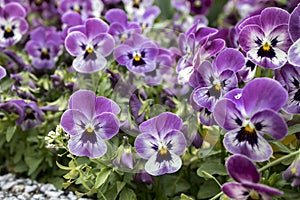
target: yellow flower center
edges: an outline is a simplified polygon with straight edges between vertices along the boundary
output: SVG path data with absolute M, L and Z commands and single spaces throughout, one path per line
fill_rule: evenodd
M 250 124 L 246 125 L 246 126 L 244 130 L 248 133 L 250 133 L 250 134 L 255 132 L 255 130 L 248 125 Z
M 161 147 L 159 151 L 160 155 L 165 155 L 169 152 L 168 151 L 166 147 L 162 147 L 162 149 Z
M 9 33 L 13 30 L 11 28 L 7 28 L 4 30 L 8 33 Z
M 249 196 L 252 198 L 250 199 L 256 200 L 260 200 L 260 196 L 259 195 L 255 190 L 251 190 Z
M 81 10 L 79 6 L 75 6 L 74 5 L 73 10 L 79 14 L 81 14 Z
M 140 0 L 134 0 L 133 5 L 134 7 L 138 7 L 140 4 Z
M 267 42 L 262 45 L 262 49 L 265 51 L 270 51 L 271 47 L 271 44 L 270 44 Z
M 93 52 L 93 48 L 92 47 L 88 47 L 86 50 L 87 53 L 91 54 Z
M 25 111 L 26 114 L 31 114 L 32 113 L 32 109 L 30 108 L 26 108 Z
M 140 61 L 141 59 L 141 55 L 140 57 L 139 53 L 134 53 L 133 57 L 135 61 Z
M 196 0 L 194 3 L 194 5 L 196 8 L 200 8 L 201 6 L 201 1 L 200 0 Z
M 94 129 L 89 126 L 86 130 L 88 133 L 93 133 L 94 131 Z
M 42 54 L 44 55 L 48 55 L 48 53 L 49 53 L 47 49 L 42 49 Z
M 296 166 L 295 168 L 294 166 L 291 170 L 292 175 L 293 174 L 296 174 L 297 170 Z
M 220 91 L 221 87 L 219 84 L 217 84 L 214 86 L 217 91 Z

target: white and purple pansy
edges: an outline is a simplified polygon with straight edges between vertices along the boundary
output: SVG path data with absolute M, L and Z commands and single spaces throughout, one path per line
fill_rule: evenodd
M 70 98 L 69 105 L 68 104 L 69 109 L 65 111 L 61 118 L 61 125 L 65 132 L 71 135 L 68 145 L 69 151 L 73 154 L 79 156 L 86 156 L 92 158 L 97 158 L 103 156 L 107 150 L 107 146 L 104 141 L 110 139 L 118 133 L 119 129 L 119 121 L 116 116 L 120 112 L 120 108 L 116 103 L 111 100 L 104 97 L 96 97 L 93 91 L 85 90 L 79 90 L 73 94 Z
M 169 173 L 173 173 L 179 170 L 182 164 L 182 162 L 179 156 L 183 154 L 187 145 L 186 140 L 184 134 L 180 131 L 182 128 L 182 120 L 176 115 L 172 113 L 166 112 L 144 122 L 138 127 L 142 133 L 137 136 L 134 144 L 137 154 L 142 158 L 147 160 L 145 167 L 145 171 L 151 175 L 156 176 Z
M 283 66 L 287 61 L 287 52 L 292 43 L 289 35 L 288 28 L 288 22 L 290 14 L 286 11 L 279 8 L 271 7 L 263 10 L 260 15 L 256 15 L 248 18 L 241 23 L 238 27 L 240 31 L 239 34 L 238 41 L 242 49 L 246 52 L 247 56 L 250 60 L 256 64 L 265 68 L 275 69 Z
M 226 196 L 233 199 L 240 200 L 253 200 L 260 199 L 269 200 L 273 199 L 268 195 L 281 195 L 284 193 L 281 191 L 266 185 L 260 183 L 260 175 L 254 163 L 249 159 L 245 156 L 237 154 L 230 157 L 226 162 L 226 166 L 228 173 L 236 182 L 229 182 L 222 185 L 222 190 Z
M 18 3 L 14 2 L 10 2 L 12 3 L 7 3 L 4 7 L 0 9 L 0 47 L 8 47 L 13 45 L 20 41 L 22 37 L 28 30 L 28 24 L 25 18 L 27 14 L 25 9 Z
M 289 21 L 289 32 L 290 36 L 294 43 L 291 46 L 288 51 L 288 59 L 289 63 L 296 66 L 300 66 L 300 24 L 300 5 L 298 5 L 293 11 L 290 16 Z
M 213 113 L 215 119 L 219 126 L 228 131 L 225 135 L 223 142 L 225 147 L 230 153 L 237 154 L 242 154 L 256 161 L 267 161 L 272 155 L 273 151 L 270 145 L 265 138 L 266 135 L 275 140 L 281 140 L 287 135 L 287 125 L 283 117 L 278 112 L 286 103 L 288 96 L 287 91 L 275 80 L 268 78 L 256 78 L 248 83 L 243 89 L 235 89 L 228 92 L 215 106 Z
M 108 29 L 108 25 L 102 20 L 95 18 L 89 18 L 84 25 L 80 25 L 69 28 L 69 32 L 65 40 L 65 45 L 66 49 L 72 56 L 76 57 L 73 61 L 73 66 L 75 70 L 81 73 L 90 73 L 98 71 L 102 69 L 106 66 L 107 62 L 106 58 L 113 50 L 115 43 L 113 37 L 107 33 Z

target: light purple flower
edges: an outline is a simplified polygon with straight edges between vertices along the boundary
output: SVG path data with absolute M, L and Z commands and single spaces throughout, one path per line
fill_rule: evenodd
M 114 50 L 114 57 L 119 64 L 122 65 L 126 66 L 130 71 L 138 73 L 144 73 L 149 72 L 154 70 L 156 66 L 156 59 L 158 55 L 159 50 L 156 44 L 154 43 L 149 39 L 139 34 L 134 33 L 131 40 L 127 40 L 121 45 Z
M 62 38 L 65 39 L 67 35 L 70 28 L 74 26 L 81 25 L 85 24 L 84 23 L 84 20 L 82 19 L 80 14 L 74 11 L 69 11 L 65 13 L 64 13 L 62 17 L 61 18 L 62 23 L 64 24 L 62 32 Z
M 260 199 L 269 200 L 273 199 L 268 195 L 281 195 L 284 193 L 281 191 L 266 185 L 260 183 L 260 175 L 253 162 L 245 156 L 236 154 L 230 157 L 226 162 L 226 167 L 229 174 L 236 182 L 231 182 L 223 184 L 222 190 L 229 198 L 241 200 L 254 199 Z
M 72 11 L 76 12 L 81 15 L 82 19 L 87 19 L 91 13 L 92 9 L 92 5 L 91 0 L 61 0 L 58 7 L 58 12 L 62 15 L 65 13 L 69 12 L 67 11 Z
M 40 27 L 33 30 L 30 35 L 31 40 L 27 42 L 25 48 L 28 53 L 32 58 L 32 64 L 35 68 L 40 69 L 50 69 L 54 67 L 57 58 L 62 52 L 62 43 L 60 34 L 56 31 L 54 27 L 47 28 L 43 27 Z
M 234 154 L 242 154 L 256 161 L 266 161 L 271 157 L 273 152 L 271 146 L 264 137 L 265 134 L 276 140 L 281 140 L 287 135 L 287 125 L 284 119 L 278 112 L 286 102 L 288 97 L 287 92 L 277 81 L 267 78 L 256 78 L 248 83 L 243 89 L 235 89 L 229 92 L 225 95 L 225 99 L 219 101 L 215 106 L 213 113 L 216 122 L 224 129 L 228 131 L 225 135 L 223 141 L 224 145 L 228 151 Z
M 160 7 L 155 6 L 151 6 L 145 10 L 145 12 L 139 14 L 138 12 L 133 18 L 132 21 L 137 23 L 141 27 L 141 31 L 142 30 L 144 34 L 145 33 L 149 32 L 153 25 L 154 21 L 160 13 L 161 12 L 159 8 Z
M 0 47 L 8 47 L 13 45 L 20 41 L 23 35 L 27 32 L 28 28 L 28 24 L 26 20 L 25 21 L 26 13 L 26 12 L 24 8 L 18 3 L 16 3 L 12 2 L 7 4 L 2 8 L 0 10 Z
M 291 186 L 294 187 L 300 185 L 300 158 L 296 158 L 298 159 L 295 159 L 291 165 L 284 171 L 282 175 L 284 180 L 292 180 Z
M 6 72 L 5 67 L 4 69 L 1 65 L 0 67 L 0 79 L 4 78 L 6 76 Z
M 182 132 L 180 131 L 182 127 L 182 120 L 176 115 L 168 112 L 164 112 L 158 116 L 144 122 L 138 127 L 142 133 L 137 136 L 134 144 L 137 154 L 144 159 L 148 160 L 145 165 L 145 171 L 151 175 L 157 176 L 168 173 L 173 173 L 179 170 L 182 164 L 182 162 L 179 156 L 183 154 L 185 150 L 186 145 L 186 141 L 184 136 Z
M 288 100 L 286 104 L 283 108 L 287 113 L 294 114 L 300 114 L 300 68 L 298 67 L 293 66 L 289 64 L 287 64 L 280 69 L 276 71 L 275 72 L 275 77 L 282 85 L 288 92 Z
M 112 36 L 107 33 L 108 29 L 108 25 L 103 21 L 99 19 L 95 18 L 91 18 L 86 21 L 84 25 L 75 26 L 69 29 L 69 33 L 65 40 L 65 46 L 67 50 L 71 55 L 76 57 L 73 61 L 73 66 L 75 70 L 81 73 L 90 73 L 98 71 L 102 69 L 106 66 L 107 62 L 105 58 L 113 51 L 114 45 L 114 40 Z
M 108 140 L 117 134 L 119 130 L 119 121 L 116 116 L 120 111 L 119 106 L 114 102 L 104 97 L 96 97 L 92 91 L 85 90 L 81 90 L 74 93 L 70 98 L 69 105 L 69 109 L 65 111 L 61 118 L 61 126 L 63 127 L 64 131 L 71 135 L 71 137 L 68 143 L 68 146 L 71 153 L 78 156 L 86 156 L 91 158 L 95 158 L 103 156 L 107 150 L 107 146 L 104 141 Z
M 242 22 L 238 27 L 240 31 L 238 40 L 242 49 L 247 53 L 247 57 L 253 62 L 258 65 L 263 67 L 268 68 L 274 69 L 282 67 L 287 61 L 287 51 L 291 44 L 291 42 L 288 31 L 288 27 L 289 13 L 284 10 L 279 8 L 271 7 L 263 10 L 260 15 L 250 17 Z

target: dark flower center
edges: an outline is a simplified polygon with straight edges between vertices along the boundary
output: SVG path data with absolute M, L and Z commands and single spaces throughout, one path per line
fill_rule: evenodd
M 221 95 L 221 86 L 218 84 L 216 84 L 210 88 L 207 93 L 208 96 L 212 96 L 216 98 L 217 99 L 219 99 Z
M 41 56 L 40 57 L 43 61 L 44 59 L 49 60 L 50 59 L 49 50 L 47 49 L 42 49 L 41 52 Z
M 200 0 L 196 0 L 194 3 L 194 7 L 196 8 L 200 8 L 202 4 Z
M 29 120 L 27 119 L 31 120 L 34 120 L 35 118 L 34 112 L 32 108 L 28 106 L 26 106 L 25 109 L 26 117 L 25 115 L 25 120 Z
M 142 0 L 133 0 L 133 7 L 139 9 L 141 1 Z
M 254 128 L 250 127 L 249 123 L 248 125 L 245 126 L 241 128 L 240 132 L 239 130 L 236 136 L 236 141 L 237 139 L 239 143 L 240 142 L 247 141 L 252 147 L 258 143 L 258 139 L 257 134 Z
M 275 48 L 278 42 L 277 37 L 275 38 L 270 41 L 262 41 L 261 39 L 257 38 L 255 42 L 260 47 L 257 53 L 258 56 L 261 57 L 266 57 L 271 58 L 276 57 L 276 54 L 274 49 L 273 48 L 274 46 Z
M 156 160 L 156 162 L 161 163 L 164 161 L 168 161 L 172 160 L 172 158 L 170 152 L 169 152 L 167 147 L 164 146 L 162 147 L 158 150 L 158 154 Z
M 89 46 L 89 47 L 86 48 L 84 56 L 84 59 L 86 59 L 89 60 L 87 59 L 96 60 L 97 57 L 94 51 L 94 48 Z
M 80 5 L 78 6 L 70 6 L 70 9 L 78 13 L 79 14 L 81 14 L 81 10 L 84 8 Z
M 249 60 L 246 62 L 246 67 L 250 67 L 250 68 L 252 72 L 255 68 L 255 64 Z
M 44 0 L 35 0 L 36 7 L 37 6 L 38 6 L 42 5 L 43 1 Z
M 4 38 L 7 39 L 13 37 L 14 37 L 13 29 L 16 27 L 12 26 L 11 28 L 7 27 L 6 29 L 2 24 L 1 29 L 4 30 Z
M 299 101 L 300 103 L 300 89 L 298 89 L 294 96 L 294 100 L 297 101 Z
M 133 52 L 133 53 L 128 55 L 129 59 L 132 59 L 132 65 L 136 67 L 142 65 L 146 64 L 145 60 L 144 62 L 145 52 L 143 51 L 141 52 Z

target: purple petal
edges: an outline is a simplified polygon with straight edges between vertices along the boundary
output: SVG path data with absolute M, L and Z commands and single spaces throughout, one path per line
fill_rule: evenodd
M 94 92 L 87 90 L 80 90 L 78 91 L 77 91 L 71 95 L 68 106 L 69 106 L 69 109 L 74 109 L 79 110 L 89 119 L 93 119 L 93 117 L 95 114 L 95 105 L 96 97 L 94 93 Z
M 77 56 L 81 54 L 86 50 L 84 49 L 82 49 L 82 45 L 86 45 L 87 43 L 87 38 L 83 33 L 76 31 L 75 31 L 68 34 L 65 40 L 65 46 L 67 51 L 73 56 Z
M 156 161 L 161 159 L 158 157 L 160 156 L 159 153 L 155 153 L 157 154 L 152 155 L 145 165 L 145 171 L 151 175 L 156 176 L 166 174 L 173 173 L 179 170 L 182 164 L 180 157 L 172 153 L 170 153 L 170 160 L 166 160 L 159 162 Z
M 113 50 L 115 44 L 114 40 L 112 36 L 106 33 L 98 33 L 98 35 L 97 36 L 93 38 L 92 43 L 95 48 L 95 51 L 99 54 L 105 57 L 107 57 Z
M 272 195 L 282 195 L 283 193 L 283 192 L 279 190 L 266 185 L 260 184 L 251 183 L 247 182 L 243 182 L 245 183 L 242 183 L 242 186 L 246 187 L 250 189 L 253 189 L 259 193 L 269 194 Z
M 31 40 L 27 42 L 25 48 L 25 49 L 28 53 L 30 55 L 34 57 L 40 57 L 41 52 L 40 51 L 40 50 L 42 47 L 39 42 L 38 42 L 34 40 Z
M 245 64 L 245 58 L 242 53 L 235 49 L 230 48 L 226 48 L 226 49 L 219 53 L 215 60 L 215 63 L 214 63 L 217 68 L 219 72 L 221 72 L 228 69 L 232 71 L 236 72 L 242 68 Z M 233 58 L 235 59 L 232 59 Z
M 172 113 L 168 112 L 164 112 L 158 116 L 148 120 L 140 124 L 139 128 L 142 133 L 155 134 L 157 134 L 162 138 L 169 132 L 174 129 L 179 130 L 182 128 L 182 119 L 180 118 L 176 115 Z
M 61 125 L 65 132 L 66 132 L 71 135 L 80 135 L 85 132 L 86 128 L 85 126 L 89 123 L 89 121 L 86 117 L 81 111 L 71 109 L 73 110 L 68 110 L 64 112 L 61 118 Z
M 219 77 L 221 85 L 221 90 L 226 91 L 232 90 L 233 89 L 237 87 L 238 85 L 238 81 L 236 75 L 233 71 L 229 70 L 226 70 L 222 72 Z
M 269 34 L 269 38 L 272 38 L 270 39 L 276 38 L 276 41 L 278 41 L 275 46 L 274 44 L 273 46 L 285 52 L 288 51 L 288 50 L 293 43 L 290 38 L 289 35 L 288 29 L 288 25 L 280 25 L 278 26 L 272 30 L 273 31 Z
M 155 154 L 158 150 L 158 148 L 159 138 L 155 137 L 155 135 L 148 134 L 142 133 L 136 137 L 134 145 L 136 151 L 139 156 L 144 159 L 148 159 Z
M 245 156 L 237 154 L 232 156 L 227 160 L 226 165 L 227 170 L 230 176 L 235 180 L 242 183 L 244 182 L 248 182 L 257 183 L 260 181 L 260 175 L 256 167 L 250 159 Z
M 120 110 L 120 107 L 113 101 L 107 98 L 103 97 L 98 97 L 96 98 L 95 109 L 95 114 L 98 115 L 104 112 L 110 112 L 116 115 L 119 114 Z
M 164 143 L 168 145 L 167 146 L 170 146 L 170 148 L 168 147 L 168 150 L 172 153 L 176 154 L 177 155 L 182 155 L 184 153 L 186 146 L 187 145 L 186 140 L 182 132 L 181 132 L 177 130 L 171 130 L 170 132 L 166 134 L 166 135 L 163 139 Z
M 273 28 L 279 25 L 286 24 L 287 26 L 290 14 L 285 10 L 281 9 L 282 8 L 270 7 L 272 8 L 267 8 L 262 11 L 261 14 L 260 18 L 261 22 L 264 32 L 268 32 L 273 30 Z
M 241 97 L 242 93 L 242 89 L 237 88 L 235 89 L 234 89 L 228 92 L 224 95 L 224 98 L 226 98 L 230 100 L 235 103 L 236 107 L 241 113 L 245 113 L 244 108 L 244 103 L 242 98 Z
M 250 120 L 255 126 L 256 130 L 263 134 L 267 134 L 273 137 L 274 139 L 279 140 L 283 139 L 286 136 L 288 128 L 286 123 L 282 116 L 281 116 L 276 112 L 272 110 L 264 110 L 253 115 Z
M 244 104 L 246 113 L 250 116 L 254 113 L 264 109 L 271 109 L 275 111 L 277 111 L 286 103 L 288 95 L 287 96 L 287 91 L 276 81 L 272 79 L 268 78 L 257 78 L 248 83 L 243 89 L 241 98 L 243 99 Z
M 208 41 L 205 45 L 201 47 L 202 57 L 206 58 L 210 58 L 210 57 L 215 55 L 221 51 L 225 46 L 225 41 L 222 39 L 215 39 L 211 41 Z
M 300 53 L 300 39 L 299 39 L 294 43 L 292 44 L 288 51 L 288 56 L 287 58 L 290 64 L 297 66 L 300 66 L 300 56 L 299 51 Z M 300 31 L 300 28 L 299 29 Z
M 89 54 L 86 58 L 83 54 L 79 56 L 74 59 L 72 65 L 75 70 L 81 73 L 91 73 L 96 72 L 102 69 L 106 66 L 107 62 L 107 60 L 100 54 L 96 51 L 95 50 L 94 54 Z
M 124 45 L 121 45 L 115 49 L 113 53 L 116 60 L 120 65 L 124 65 L 125 66 L 130 60 L 129 56 L 127 55 L 133 50 L 131 46 L 126 45 L 122 44 Z
M 226 130 L 232 130 L 238 128 L 243 125 L 242 124 L 243 118 L 241 113 L 240 111 L 232 101 L 227 99 L 222 99 L 224 100 L 220 100 L 216 105 L 214 109 L 213 114 L 215 120 L 220 126 Z
M 204 61 L 197 69 L 195 74 L 191 76 L 191 78 L 190 82 L 192 83 L 193 87 L 197 86 L 204 87 L 210 85 L 211 85 L 210 79 L 212 78 L 210 77 L 214 77 L 214 72 L 215 72 L 213 67 L 211 63 L 207 61 Z
M 0 67 L 0 79 L 1 79 L 6 76 L 6 72 L 5 67 L 4 69 L 1 65 Z
M 21 4 L 15 2 L 11 2 L 11 3 L 6 4 L 3 9 L 2 11 L 4 16 L 9 17 L 20 17 L 25 18 L 26 16 L 26 10 L 21 5 Z
M 86 34 L 87 38 L 91 39 L 95 37 L 101 33 L 103 33 L 107 32 L 109 27 L 104 21 L 97 18 L 91 18 L 87 20 L 85 24 L 86 28 Z
M 95 129 L 95 133 L 104 140 L 107 140 L 111 138 L 117 134 L 119 130 L 119 121 L 114 114 L 106 112 L 96 116 L 93 121 L 93 125 Z
M 290 16 L 289 21 L 289 33 L 291 38 L 294 42 L 300 38 L 300 30 L 299 26 L 300 22 L 300 5 L 298 5 L 293 11 Z
M 123 10 L 116 8 L 112 9 L 110 9 L 106 12 L 105 17 L 106 20 L 111 24 L 115 22 L 117 22 L 123 25 L 123 26 L 127 24 L 127 17 L 126 13 Z
M 103 140 L 92 133 L 84 133 L 79 135 L 71 136 L 71 137 L 68 143 L 68 147 L 71 153 L 78 156 L 86 156 L 90 158 L 97 158 L 101 157 L 106 153 L 107 149 L 107 147 Z
M 31 40 L 38 41 L 36 42 L 44 43 L 45 41 L 45 39 L 46 31 L 44 27 L 39 27 L 35 29 L 30 33 L 30 36 Z
M 268 160 L 272 156 L 273 152 L 272 148 L 271 147 L 267 141 L 260 135 L 256 133 L 255 132 L 255 136 L 257 140 L 253 146 L 246 140 L 239 142 L 237 138 L 238 132 L 241 129 L 235 129 L 225 134 L 223 142 L 225 147 L 230 153 L 235 154 L 240 154 L 244 155 L 253 160 L 256 161 L 260 162 Z
M 247 196 L 243 195 L 249 191 L 239 183 L 229 182 L 231 183 L 227 183 L 223 184 L 222 189 L 222 190 L 226 196 L 227 196 L 234 199 L 245 199 L 246 197 Z
M 254 42 L 258 39 L 257 38 L 261 39 L 265 37 L 264 34 L 264 33 L 259 26 L 255 25 L 250 25 L 245 27 L 241 30 L 241 31 L 239 35 L 239 39 L 238 40 L 242 49 L 247 52 L 248 51 L 252 49 L 257 48 L 257 44 Z M 257 54 L 257 51 L 256 52 Z
M 215 87 L 216 86 L 211 86 L 209 87 L 200 87 L 196 88 L 193 92 L 193 99 L 195 103 L 201 107 L 205 107 L 206 108 L 210 111 L 212 111 L 216 103 L 219 99 L 221 96 L 221 91 L 219 90 L 214 89 Z
M 246 19 L 241 23 L 238 25 L 238 29 L 241 30 L 245 27 L 249 25 L 254 25 L 261 26 L 260 17 L 259 15 L 255 15 L 257 16 L 253 16 Z

